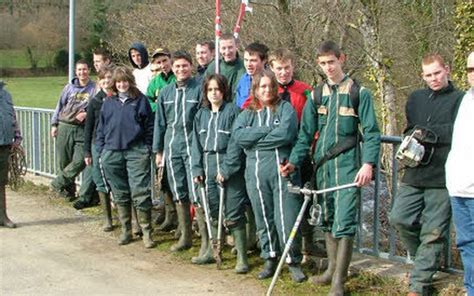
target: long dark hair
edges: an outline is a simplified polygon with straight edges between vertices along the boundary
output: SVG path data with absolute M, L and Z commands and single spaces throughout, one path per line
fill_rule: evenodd
M 223 100 L 224 102 L 228 102 L 231 100 L 230 95 L 227 79 L 223 75 L 217 74 L 212 74 L 208 76 L 207 76 L 203 82 L 202 87 L 202 91 L 203 97 L 202 102 L 202 106 L 210 108 L 211 104 L 208 99 L 207 97 L 207 93 L 209 85 L 212 80 L 216 81 L 219 89 L 223 95 Z
M 273 99 L 271 103 L 272 107 L 270 108 L 274 109 L 274 108 L 280 100 L 280 96 L 278 94 L 278 83 L 274 73 L 267 69 L 266 69 L 259 73 L 253 76 L 252 80 L 251 95 L 250 102 L 247 108 L 253 111 L 256 111 L 262 108 L 262 105 L 257 97 L 257 90 L 263 77 L 268 77 L 271 81 L 271 95 Z
M 136 98 L 140 96 L 141 94 L 140 90 L 138 89 L 136 85 L 135 78 L 133 75 L 132 71 L 129 67 L 123 66 L 117 66 L 114 70 L 112 77 L 112 89 L 115 94 L 118 94 L 118 91 L 116 87 L 116 82 L 119 81 L 127 81 L 129 84 L 129 88 L 128 93 L 131 98 Z

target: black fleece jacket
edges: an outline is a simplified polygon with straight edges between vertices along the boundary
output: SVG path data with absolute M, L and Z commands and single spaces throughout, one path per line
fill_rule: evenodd
M 438 91 L 434 91 L 429 88 L 422 89 L 414 91 L 409 97 L 406 106 L 407 127 L 404 132 L 405 135 L 410 134 L 416 126 L 427 128 L 433 131 L 438 137 L 437 143 L 433 145 L 434 151 L 430 161 L 425 165 L 420 165 L 414 168 L 407 168 L 403 177 L 402 182 L 412 186 L 440 188 L 445 187 L 445 164 L 451 145 L 453 127 L 457 112 L 464 93 L 456 88 L 450 81 L 448 86 Z

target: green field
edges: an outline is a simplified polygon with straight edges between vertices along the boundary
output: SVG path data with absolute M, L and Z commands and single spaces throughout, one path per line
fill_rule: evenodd
M 31 65 L 28 60 L 27 53 L 27 49 L 20 50 L 0 49 L 0 68 L 31 68 Z M 34 55 L 38 57 L 38 62 L 37 66 L 39 68 L 48 66 L 51 62 L 52 58 L 51 59 L 52 54 L 38 53 L 34 52 Z
M 29 77 L 13 78 L 7 77 L 2 79 L 7 83 L 6 88 L 12 95 L 15 106 L 30 107 L 53 109 L 55 108 L 61 92 L 67 82 L 67 76 L 54 76 L 52 77 Z

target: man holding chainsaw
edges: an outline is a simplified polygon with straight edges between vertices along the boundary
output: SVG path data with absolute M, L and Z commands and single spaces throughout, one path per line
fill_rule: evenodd
M 317 87 L 320 91 L 313 91 L 307 100 L 304 108 L 297 142 L 292 151 L 288 163 L 281 167 L 282 174 L 286 175 L 301 165 L 311 146 L 315 133 L 319 131 L 319 137 L 313 156 L 316 178 L 311 185 L 316 185 L 319 190 L 354 182 L 359 186 L 367 185 L 372 180 L 372 167 L 377 162 L 380 145 L 380 134 L 375 115 L 371 94 L 366 88 L 358 86 L 356 82 L 343 72 L 342 66 L 345 60 L 345 56 L 334 41 L 324 41 L 317 51 L 317 62 L 327 77 L 322 86 Z M 344 284 L 352 255 L 353 241 L 357 225 L 357 202 L 360 197 L 360 192 L 356 187 L 319 195 L 319 200 L 313 201 L 313 207 L 319 207 L 321 216 L 313 218 L 319 222 L 317 226 L 324 230 L 328 259 L 328 268 L 322 275 L 312 277 L 311 281 L 316 285 L 331 284 L 329 295 L 343 295 Z M 355 98 L 351 95 L 357 89 Z M 362 131 L 361 136 L 358 129 Z
M 414 256 L 414 267 L 410 275 L 409 287 L 410 295 L 429 295 L 433 276 L 439 267 L 443 251 L 448 239 L 451 214 L 450 201 L 445 181 L 445 163 L 450 149 L 453 127 L 458 108 L 464 93 L 456 89 L 448 79 L 449 68 L 439 54 L 429 54 L 422 59 L 422 76 L 428 87 L 415 91 L 409 96 L 406 107 L 407 126 L 403 135 L 408 136 L 397 153 L 397 157 L 406 168 L 403 178 L 390 215 L 390 222 L 399 232 L 400 238 L 411 256 Z M 409 146 L 404 145 L 409 138 L 411 142 Z

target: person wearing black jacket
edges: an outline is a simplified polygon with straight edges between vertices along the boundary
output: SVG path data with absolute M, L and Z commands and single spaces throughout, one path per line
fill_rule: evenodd
M 123 245 L 130 243 L 132 238 L 131 223 L 131 203 L 135 206 L 143 233 L 143 241 L 146 248 L 153 248 L 155 244 L 151 237 L 152 232 L 151 215 L 151 148 L 153 137 L 153 115 L 147 97 L 140 92 L 136 86 L 134 78 L 130 69 L 125 67 L 118 67 L 114 70 L 112 87 L 115 94 L 104 102 L 101 109 L 96 141 L 97 148 L 107 181 L 110 185 L 118 211 L 120 221 L 122 225 L 122 231 L 118 244 Z
M 98 92 L 88 105 L 87 114 L 84 130 L 84 158 L 86 165 L 91 166 L 92 164 L 92 175 L 100 200 L 101 205 L 103 205 L 105 218 L 103 230 L 108 232 L 113 230 L 110 200 L 110 196 L 104 181 L 100 165 L 95 143 L 97 126 L 98 126 L 100 115 L 100 111 L 104 100 L 109 94 L 110 96 L 113 68 L 111 65 L 104 65 L 99 69 L 97 78 L 98 80 L 99 91 Z
M 413 270 L 410 274 L 409 287 L 410 295 L 430 295 L 432 279 L 440 265 L 443 249 L 447 246 L 451 216 L 451 211 L 449 195 L 445 183 L 445 163 L 450 149 L 453 127 L 459 105 L 464 93 L 456 89 L 448 79 L 449 69 L 442 57 L 436 54 L 431 54 L 424 57 L 422 62 L 423 78 L 429 88 L 416 90 L 409 96 L 406 107 L 407 126 L 404 135 L 410 135 L 415 131 L 420 142 L 425 147 L 425 153 L 420 164 L 415 167 L 407 167 L 403 178 L 390 215 L 390 222 L 399 232 L 401 240 L 407 249 L 410 255 L 415 257 Z

